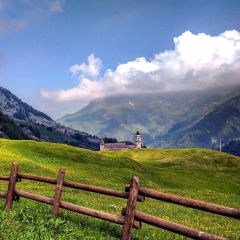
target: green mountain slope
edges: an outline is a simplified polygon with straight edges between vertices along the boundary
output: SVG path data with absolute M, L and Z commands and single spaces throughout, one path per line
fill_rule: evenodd
M 240 94 L 228 99 L 224 102 L 215 106 L 212 110 L 192 126 L 185 128 L 173 129 L 163 136 L 159 136 L 156 140 L 160 142 L 160 145 L 168 141 L 167 147 L 193 147 L 197 146 L 202 147 L 210 147 L 215 145 L 212 143 L 213 137 L 218 138 L 221 133 L 221 138 L 223 143 L 227 143 L 233 139 L 240 137 Z M 215 144 L 219 144 L 219 139 Z
M 132 175 L 137 175 L 140 179 L 140 185 L 166 192 L 208 201 L 236 208 L 240 206 L 239 194 L 240 176 L 240 158 L 206 149 L 195 149 L 173 150 L 147 149 L 113 152 L 97 152 L 71 147 L 66 145 L 25 141 L 15 141 L 0 139 L 0 175 L 8 175 L 12 161 L 18 161 L 20 165 L 20 171 L 40 175 L 55 177 L 59 167 L 63 165 L 66 169 L 66 179 L 115 189 L 122 190 L 129 181 Z M 29 200 L 21 199 L 19 203 L 14 203 L 14 210 L 10 213 L 6 213 L 0 210 L 0 240 L 21 239 L 119 239 L 121 227 L 112 224 L 63 211 L 61 211 L 60 218 L 55 222 L 52 217 L 51 207 L 36 203 Z M 238 221 L 185 208 L 165 203 L 147 199 L 144 204 L 138 203 L 137 209 L 172 221 L 237 240 L 240 233 Z M 125 200 L 64 188 L 63 200 L 116 214 L 121 213 L 121 208 L 127 204 Z M 133 232 L 135 239 L 184 239 L 160 229 L 153 228 L 143 224 L 142 230 Z M 52 197 L 54 193 L 54 186 L 41 183 L 35 183 L 24 180 L 17 184 L 18 188 Z M 0 191 L 7 189 L 6 183 L 0 181 Z M 4 207 L 4 201 L 0 198 L 0 209 Z
M 211 135 L 206 133 L 206 129 L 199 128 L 197 124 L 208 114 L 215 110 L 217 106 L 222 104 L 229 99 L 236 90 L 230 89 L 209 89 L 211 90 L 161 93 L 134 95 L 126 95 L 112 96 L 92 101 L 88 106 L 76 113 L 65 116 L 58 121 L 62 124 L 72 128 L 88 132 L 102 137 L 106 136 L 110 137 L 114 137 L 120 140 L 132 140 L 135 130 L 139 129 L 143 136 L 143 141 L 145 145 L 164 148 L 175 147 L 211 147 Z M 230 130 L 226 135 L 226 142 L 237 134 L 239 134 L 238 130 L 234 136 Z M 208 125 L 216 128 L 216 120 L 209 119 Z M 221 124 L 229 124 L 231 116 L 227 119 L 223 119 Z M 229 110 L 231 112 L 233 105 L 225 105 L 225 111 Z M 196 128 L 196 134 L 194 134 L 192 139 L 189 137 Z M 197 135 L 205 135 L 202 138 Z M 232 122 L 235 127 L 235 122 L 230 121 Z M 221 131 L 220 127 L 218 130 Z

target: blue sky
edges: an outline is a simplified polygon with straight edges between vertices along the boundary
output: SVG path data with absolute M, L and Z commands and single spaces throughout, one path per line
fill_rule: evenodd
M 59 118 L 62 114 L 77 110 L 83 106 L 94 97 L 95 90 L 87 91 L 85 95 L 76 90 L 81 82 L 87 78 L 96 83 L 96 97 L 101 97 L 102 87 L 98 86 L 98 81 L 104 81 L 107 69 L 115 73 L 119 65 L 124 64 L 142 57 L 146 60 L 153 59 L 155 55 L 175 48 L 173 38 L 180 36 L 187 31 L 194 35 L 201 33 L 212 36 L 216 36 L 228 30 L 240 31 L 240 0 L 170 0 L 166 1 L 156 0 L 91 0 L 87 1 L 79 0 L 0 0 L 0 85 L 7 88 L 25 101 L 37 108 L 46 112 L 55 118 Z M 85 62 L 88 66 L 87 59 L 91 55 L 100 64 L 97 75 L 87 75 L 81 64 Z M 72 90 L 76 92 L 73 97 L 65 98 L 58 97 L 57 91 Z M 77 72 L 69 71 L 72 65 L 79 65 Z M 118 93 L 116 87 L 110 86 L 107 90 L 115 89 L 113 93 Z M 139 84 L 148 84 L 146 75 L 145 82 L 139 80 Z M 115 80 L 107 75 L 108 83 Z M 151 71 L 155 71 L 154 66 L 149 66 Z M 88 83 L 80 88 L 90 87 Z M 77 98 L 77 94 L 85 96 Z M 147 65 L 142 58 L 143 64 Z M 121 83 L 125 81 L 121 78 Z

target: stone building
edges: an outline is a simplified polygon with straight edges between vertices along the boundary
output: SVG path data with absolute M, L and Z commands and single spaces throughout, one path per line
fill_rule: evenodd
M 100 141 L 100 151 L 109 150 L 115 151 L 118 150 L 132 149 L 141 148 L 142 146 L 142 142 L 141 135 L 138 130 L 135 135 L 135 144 L 129 144 L 126 142 L 109 143 L 104 143 L 104 141 L 102 138 Z

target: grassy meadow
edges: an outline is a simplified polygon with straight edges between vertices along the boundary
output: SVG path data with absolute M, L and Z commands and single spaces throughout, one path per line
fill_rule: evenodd
M 184 149 L 172 150 L 150 149 L 130 150 L 114 152 L 97 152 L 71 147 L 66 145 L 28 141 L 15 141 L 0 139 L 0 175 L 5 176 L 9 175 L 12 162 L 17 161 L 20 165 L 20 171 L 37 175 L 55 177 L 60 166 L 66 167 L 65 179 L 124 191 L 124 186 L 129 183 L 131 176 L 135 175 L 139 177 L 141 186 L 186 197 L 207 201 L 231 207 L 240 208 L 240 158 L 206 149 Z M 14 209 L 10 212 L 3 212 L 4 199 L 0 199 L 0 240 L 23 240 L 78 239 L 120 239 L 121 226 L 62 210 L 60 210 L 60 216 L 55 222 L 53 218 L 51 206 L 25 199 L 20 199 L 20 202 L 14 202 Z M 183 207 L 154 200 L 146 199 L 145 203 L 138 203 L 137 209 L 156 216 L 205 231 L 236 240 L 240 240 L 240 221 Z M 127 200 L 114 198 L 98 194 L 64 188 L 62 200 L 119 215 Z M 172 233 L 143 224 L 142 230 L 133 230 L 133 239 L 144 239 L 148 240 L 163 239 L 185 239 L 185 238 Z M 54 195 L 54 185 L 34 182 L 24 180 L 17 184 L 17 188 L 50 197 Z M 7 183 L 0 180 L 0 191 L 6 191 Z

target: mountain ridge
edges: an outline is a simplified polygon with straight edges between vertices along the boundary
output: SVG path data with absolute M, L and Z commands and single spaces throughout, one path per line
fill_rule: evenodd
M 240 130 L 239 126 L 240 122 L 240 95 L 238 91 L 236 95 L 236 93 L 228 95 L 224 101 L 214 106 L 207 114 L 202 116 L 196 123 L 191 126 L 184 129 L 179 128 L 171 132 L 166 136 L 159 136 L 159 141 L 162 137 L 163 140 L 172 136 L 176 138 L 179 134 L 181 139 L 179 139 L 174 144 L 170 144 L 169 147 L 177 146 L 175 147 L 197 147 L 215 147 L 216 149 L 218 143 L 214 143 L 214 138 L 221 138 L 222 143 L 226 144 L 230 141 L 240 136 Z M 195 134 L 197 137 L 193 138 Z M 181 141 L 181 144 L 177 143 Z
M 209 139 L 201 144 L 193 138 L 193 144 L 189 145 L 185 140 L 185 144 L 176 143 L 179 133 L 184 133 L 184 131 L 193 131 L 211 111 L 216 111 L 217 106 L 223 104 L 229 99 L 235 96 L 240 96 L 240 90 L 239 86 L 226 88 L 212 89 L 201 91 L 188 91 L 180 92 L 134 95 L 124 95 L 112 96 L 91 101 L 87 106 L 73 114 L 69 114 L 56 121 L 62 124 L 80 130 L 85 129 L 89 132 L 97 135 L 101 137 L 110 136 L 122 140 L 131 140 L 135 130 L 138 129 L 142 132 L 144 142 L 149 146 L 166 148 L 167 147 L 216 147 L 216 145 L 210 143 Z M 173 139 L 172 135 L 176 135 L 176 139 Z M 231 140 L 231 136 L 225 140 Z
M 24 102 L 23 101 L 13 94 L 7 89 L 6 88 L 0 87 L 0 110 L 5 114 L 14 119 L 19 120 L 32 121 L 36 121 L 36 117 L 40 118 L 44 120 L 44 122 L 54 122 L 54 120 L 50 117 L 44 113 L 41 112 L 35 109 L 31 106 Z
M 98 150 L 99 146 L 99 140 L 97 136 L 92 135 L 85 132 L 72 129 L 55 122 L 52 118 L 45 114 L 35 109 L 31 106 L 24 102 L 8 90 L 0 86 L 0 114 L 10 119 L 5 124 L 5 129 L 7 123 L 12 125 L 15 129 L 23 134 L 23 139 L 27 138 L 38 141 L 43 141 L 60 143 L 64 143 L 75 146 L 97 150 Z M 6 137 L 16 139 L 2 132 L 2 137 Z

